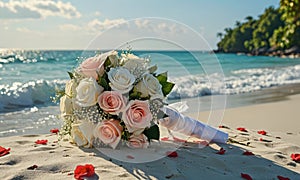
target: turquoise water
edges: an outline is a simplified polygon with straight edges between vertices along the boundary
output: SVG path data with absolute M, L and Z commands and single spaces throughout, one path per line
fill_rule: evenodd
M 172 100 L 222 94 L 232 95 L 235 94 L 248 93 L 268 88 L 290 84 L 300 83 L 300 59 L 295 59 L 272 57 L 258 57 L 242 55 L 228 54 L 219 54 L 215 55 L 207 52 L 159 51 L 135 51 L 134 53 L 143 57 L 150 57 L 151 63 L 159 65 L 159 72 L 168 71 L 170 78 L 176 85 L 174 89 L 168 98 Z M 50 98 L 55 92 L 54 88 L 62 88 L 65 82 L 68 78 L 67 71 L 70 71 L 77 66 L 79 62 L 86 58 L 94 55 L 96 51 L 32 51 L 10 50 L 0 50 L 0 137 L 3 136 L 34 132 L 44 132 L 43 127 L 54 127 L 60 125 L 55 115 L 59 113 L 57 105 L 52 102 Z M 222 87 L 215 85 L 214 80 L 221 82 Z

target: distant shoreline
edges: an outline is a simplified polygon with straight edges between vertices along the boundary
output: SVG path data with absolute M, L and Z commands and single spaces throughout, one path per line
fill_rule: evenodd
M 267 56 L 272 57 L 289 58 L 300 58 L 300 48 L 296 47 L 294 47 L 289 49 L 283 50 L 272 50 L 264 48 L 256 50 L 257 51 L 247 52 L 226 52 L 222 50 L 216 49 L 218 50 L 214 50 L 211 52 L 218 54 L 222 54 L 220 53 L 227 54 L 238 54 L 236 55 L 243 54 L 249 56 Z

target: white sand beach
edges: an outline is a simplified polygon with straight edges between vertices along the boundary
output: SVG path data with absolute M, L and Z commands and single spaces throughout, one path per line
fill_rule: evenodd
M 30 135 L 0 138 L 0 146 L 7 148 L 11 148 L 10 154 L 0 157 L 0 179 L 72 179 L 74 170 L 76 165 L 93 164 L 95 168 L 96 175 L 90 179 L 242 179 L 241 173 L 249 174 L 253 179 L 276 179 L 280 176 L 292 179 L 300 179 L 300 163 L 292 160 L 290 155 L 294 153 L 300 153 L 300 134 L 299 121 L 300 113 L 299 109 L 300 105 L 300 95 L 293 95 L 282 101 L 236 108 L 226 109 L 222 123 L 226 127 L 221 129 L 229 133 L 231 141 L 227 144 L 211 144 L 207 147 L 199 148 L 197 143 L 192 141 L 184 144 L 177 151 L 179 157 L 166 157 L 152 162 L 144 163 L 134 163 L 122 162 L 111 158 L 104 155 L 95 149 L 89 149 L 79 148 L 67 142 L 57 142 L 57 135 L 43 134 L 45 135 Z M 48 145 L 35 145 L 36 139 L 48 139 Z M 226 151 L 223 155 L 215 154 L 222 146 Z M 237 126 L 246 128 L 248 132 L 243 132 L 236 130 Z M 242 154 L 246 151 L 251 151 L 254 155 L 248 156 Z M 199 119 L 203 119 L 209 112 L 202 112 Z M 264 130 L 268 133 L 264 135 L 256 133 L 260 130 Z M 38 165 L 35 170 L 28 170 L 27 168 L 34 165 Z M 130 158 L 134 158 L 133 154 Z

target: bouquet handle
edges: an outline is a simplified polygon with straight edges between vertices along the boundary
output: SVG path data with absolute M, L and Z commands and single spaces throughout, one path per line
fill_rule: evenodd
M 185 135 L 190 136 L 209 141 L 210 142 L 222 143 L 226 143 L 228 139 L 228 134 L 213 127 L 194 119 L 187 116 L 185 116 L 177 111 L 167 106 L 164 106 L 161 110 L 166 114 L 169 116 L 167 117 L 159 120 L 160 125 L 164 126 L 165 127 L 170 130 L 181 133 Z

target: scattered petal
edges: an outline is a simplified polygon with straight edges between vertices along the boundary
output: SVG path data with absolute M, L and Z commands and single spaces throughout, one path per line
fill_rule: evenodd
M 240 127 L 236 129 L 243 132 L 249 132 L 245 129 L 246 128 Z
M 10 153 L 10 148 L 7 148 L 7 149 L 1 146 L 0 147 L 0 157 L 4 156 Z
M 50 132 L 54 134 L 58 134 L 59 130 L 60 129 L 55 128 L 53 129 L 51 129 Z
M 78 180 L 82 180 L 84 176 L 85 177 L 90 177 L 94 175 L 95 174 L 95 170 L 93 165 L 89 164 L 85 164 L 87 165 L 82 166 L 84 165 L 78 165 L 74 171 L 74 178 Z
M 170 157 L 174 158 L 178 157 L 178 155 L 176 151 L 167 151 L 166 153 L 168 157 Z
M 290 178 L 281 176 L 278 176 L 276 177 L 280 180 L 290 180 Z
M 291 157 L 293 161 L 298 162 L 300 163 L 300 154 L 291 154 Z
M 169 139 L 169 137 L 163 137 L 162 136 L 161 141 L 168 141 Z
M 266 131 L 262 130 L 260 131 L 257 132 L 257 133 L 262 135 L 266 135 L 268 133 Z
M 28 166 L 27 170 L 34 170 L 38 168 L 38 166 L 37 165 L 33 165 L 29 167 Z
M 241 177 L 247 180 L 252 180 L 252 177 L 251 176 L 247 174 L 241 173 Z
M 253 153 L 249 151 L 245 151 L 243 154 L 243 155 L 250 156 L 255 155 Z
M 38 140 L 34 142 L 37 144 L 46 145 L 48 141 L 49 140 Z
M 135 159 L 133 156 L 129 155 L 125 156 L 129 159 Z
M 226 150 L 222 148 L 215 154 L 220 154 L 221 155 L 225 154 Z

